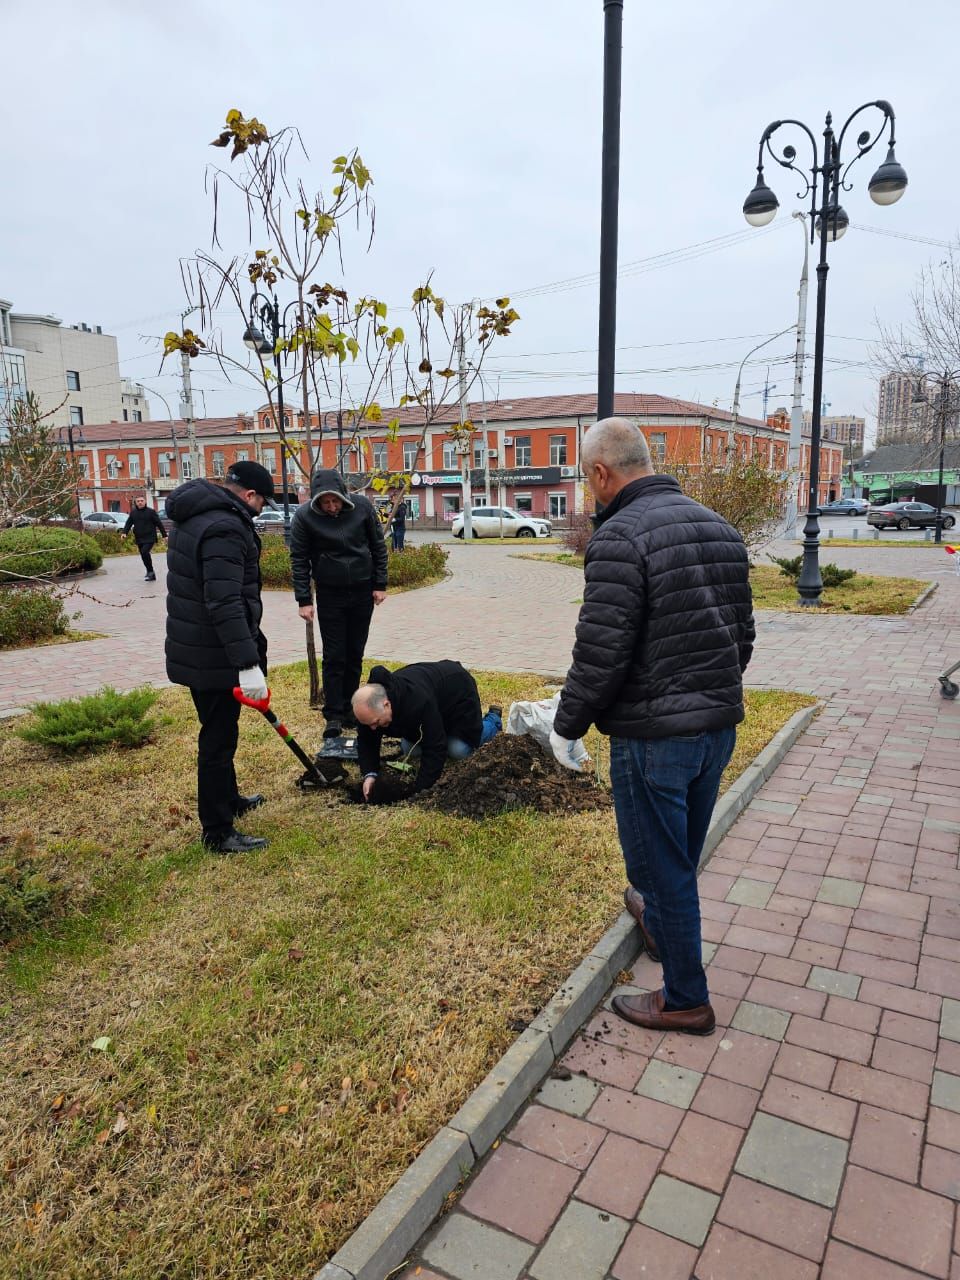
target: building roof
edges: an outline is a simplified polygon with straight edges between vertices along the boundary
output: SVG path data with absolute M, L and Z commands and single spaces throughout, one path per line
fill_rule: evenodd
M 597 401 L 595 393 L 527 397 L 510 397 L 497 401 L 469 400 L 468 415 L 474 424 L 486 418 L 486 423 L 524 421 L 573 417 L 595 418 Z M 706 417 L 719 422 L 732 422 L 732 413 L 715 407 L 669 397 L 644 393 L 620 392 L 614 396 L 615 414 L 631 417 Z M 401 426 L 422 424 L 422 410 L 416 405 L 400 408 L 382 408 L 383 414 L 386 419 L 399 418 Z M 459 416 L 458 403 L 455 398 L 441 408 L 434 420 L 440 425 L 457 421 Z M 763 428 L 769 425 L 758 419 L 738 414 L 738 425 Z M 272 412 L 273 406 L 266 404 L 260 406 L 259 413 Z M 323 410 L 324 419 L 333 410 Z
M 153 419 L 145 422 L 120 421 L 103 424 L 85 424 L 80 428 L 75 429 L 75 446 L 82 449 L 85 443 L 89 445 L 114 442 L 132 445 L 139 442 L 170 441 L 172 429 L 179 441 L 187 443 L 187 424 L 185 420 Z M 241 414 L 229 417 L 197 419 L 194 425 L 197 438 L 204 438 L 249 432 L 253 425 L 252 419 Z M 67 427 L 60 427 L 60 434 L 66 439 Z M 82 443 L 78 439 L 78 433 L 82 433 Z
M 928 471 L 937 469 L 939 458 L 939 448 L 937 444 L 905 443 L 882 445 L 853 465 L 854 469 L 866 474 L 888 474 L 907 471 Z M 950 470 L 960 468 L 960 442 L 947 442 L 944 451 L 944 467 Z

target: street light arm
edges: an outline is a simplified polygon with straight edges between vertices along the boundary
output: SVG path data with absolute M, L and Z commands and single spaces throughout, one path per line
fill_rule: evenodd
M 760 143 L 761 157 L 764 146 L 777 164 L 800 175 L 805 184 L 805 188 L 797 193 L 797 199 L 804 199 L 813 189 L 815 201 L 816 175 L 820 168 L 818 144 L 814 135 L 807 125 L 800 120 L 790 118 L 773 122 L 764 130 Z M 784 145 L 781 155 L 774 150 L 771 139 L 776 131 L 784 125 L 792 125 L 802 130 L 810 141 L 813 154 L 813 183 L 807 176 L 806 172 L 794 163 L 796 159 L 796 148 L 791 144 Z
M 875 108 L 882 112 L 884 119 L 880 127 L 873 135 L 865 130 L 858 135 L 857 142 L 858 152 L 846 165 L 838 181 L 844 190 L 851 190 L 850 186 L 846 181 L 846 176 L 853 164 L 872 149 L 883 137 L 887 124 L 890 126 L 890 147 L 895 146 L 895 118 L 893 110 L 889 103 L 884 100 L 877 100 L 862 105 L 852 112 L 838 133 L 836 146 L 838 171 L 840 166 L 840 160 L 845 134 L 855 118 L 865 111 Z

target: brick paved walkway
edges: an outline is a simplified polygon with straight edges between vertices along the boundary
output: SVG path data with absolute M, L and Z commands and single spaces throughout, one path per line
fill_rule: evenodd
M 750 682 L 812 690 L 828 700 L 824 710 L 721 844 L 701 879 L 705 943 L 719 1031 L 706 1039 L 643 1032 L 601 1008 L 579 1033 L 556 1072 L 471 1179 L 455 1209 L 430 1232 L 401 1280 L 816 1280 L 960 1279 L 960 869 L 960 706 L 939 699 L 934 680 L 950 654 L 960 658 L 960 584 L 947 573 L 937 594 L 918 614 L 900 620 L 764 616 Z M 890 573 L 917 572 L 907 553 L 856 551 L 862 567 Z M 659 985 L 659 968 L 643 957 L 631 975 L 639 990 Z
M 941 589 L 917 614 L 900 620 L 764 614 L 749 682 L 812 691 L 827 705 L 717 850 L 701 881 L 711 992 L 723 1028 L 705 1040 L 643 1033 L 601 1010 L 578 1035 L 563 1061 L 570 1079 L 550 1079 L 471 1181 L 458 1205 L 427 1238 L 403 1280 L 728 1280 L 900 1280 L 920 1276 L 960 1280 L 960 942 L 960 706 L 938 699 L 935 675 L 960 653 L 960 584 L 938 551 L 833 549 L 829 558 L 861 569 L 939 579 Z M 394 597 L 377 612 L 369 650 L 403 660 L 455 655 L 472 665 L 563 673 L 567 664 L 581 581 L 564 567 L 514 560 L 501 548 L 452 548 L 452 577 L 435 588 Z M 108 562 L 109 572 L 88 584 L 101 602 L 83 601 L 83 627 L 110 632 L 111 639 L 0 655 L 0 710 L 113 683 L 162 682 L 163 591 L 140 582 L 140 563 L 134 557 Z M 288 595 L 268 593 L 265 624 L 274 662 L 300 657 L 303 632 Z M 640 990 L 658 983 L 658 969 L 641 959 L 632 977 Z

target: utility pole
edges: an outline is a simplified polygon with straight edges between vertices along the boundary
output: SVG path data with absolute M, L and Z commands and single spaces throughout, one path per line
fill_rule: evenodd
M 183 396 L 180 408 L 181 414 L 186 422 L 188 438 L 192 479 L 201 478 L 201 461 L 196 436 L 191 379 L 190 358 L 187 352 L 181 349 L 181 371 Z M 186 319 L 196 308 L 191 308 L 181 313 L 181 329 Z
M 750 357 L 765 346 L 792 330 L 792 325 L 762 341 L 749 351 L 741 361 L 735 386 L 731 419 L 728 429 L 726 450 L 728 458 L 732 456 L 735 449 L 735 434 L 739 419 L 740 395 L 743 369 Z
M 603 0 L 604 18 L 603 103 L 602 128 L 600 258 L 599 293 L 597 418 L 602 419 L 614 414 L 616 342 L 618 227 L 623 0 Z
M 806 214 L 794 211 L 793 217 L 800 221 L 804 244 L 804 259 L 798 294 L 798 311 L 793 396 L 790 420 L 788 463 L 788 487 L 786 521 L 787 537 L 794 538 L 799 508 L 799 478 L 801 457 L 803 416 L 802 401 L 808 283 L 808 240 L 806 226 Z
M 459 361 L 458 366 L 459 388 L 459 418 L 461 430 L 460 438 L 463 512 L 463 533 L 464 541 L 472 540 L 472 500 L 470 466 L 472 460 L 469 440 L 464 431 L 464 425 L 468 420 L 467 381 L 467 367 L 465 355 L 465 336 L 462 322 L 459 337 Z

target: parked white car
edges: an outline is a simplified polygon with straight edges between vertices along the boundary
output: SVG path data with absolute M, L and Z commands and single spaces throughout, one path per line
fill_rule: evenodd
M 530 538 L 551 536 L 552 524 L 547 520 L 530 516 L 507 507 L 479 507 L 471 509 L 471 523 L 474 537 L 501 537 L 525 537 Z M 464 517 L 462 513 L 456 516 L 451 525 L 451 530 L 454 536 L 462 539 L 464 535 L 463 528 Z
M 105 530 L 113 530 L 122 532 L 127 520 L 129 513 L 125 512 L 103 511 L 105 512 L 87 512 L 82 519 L 83 528 L 88 531 Z

